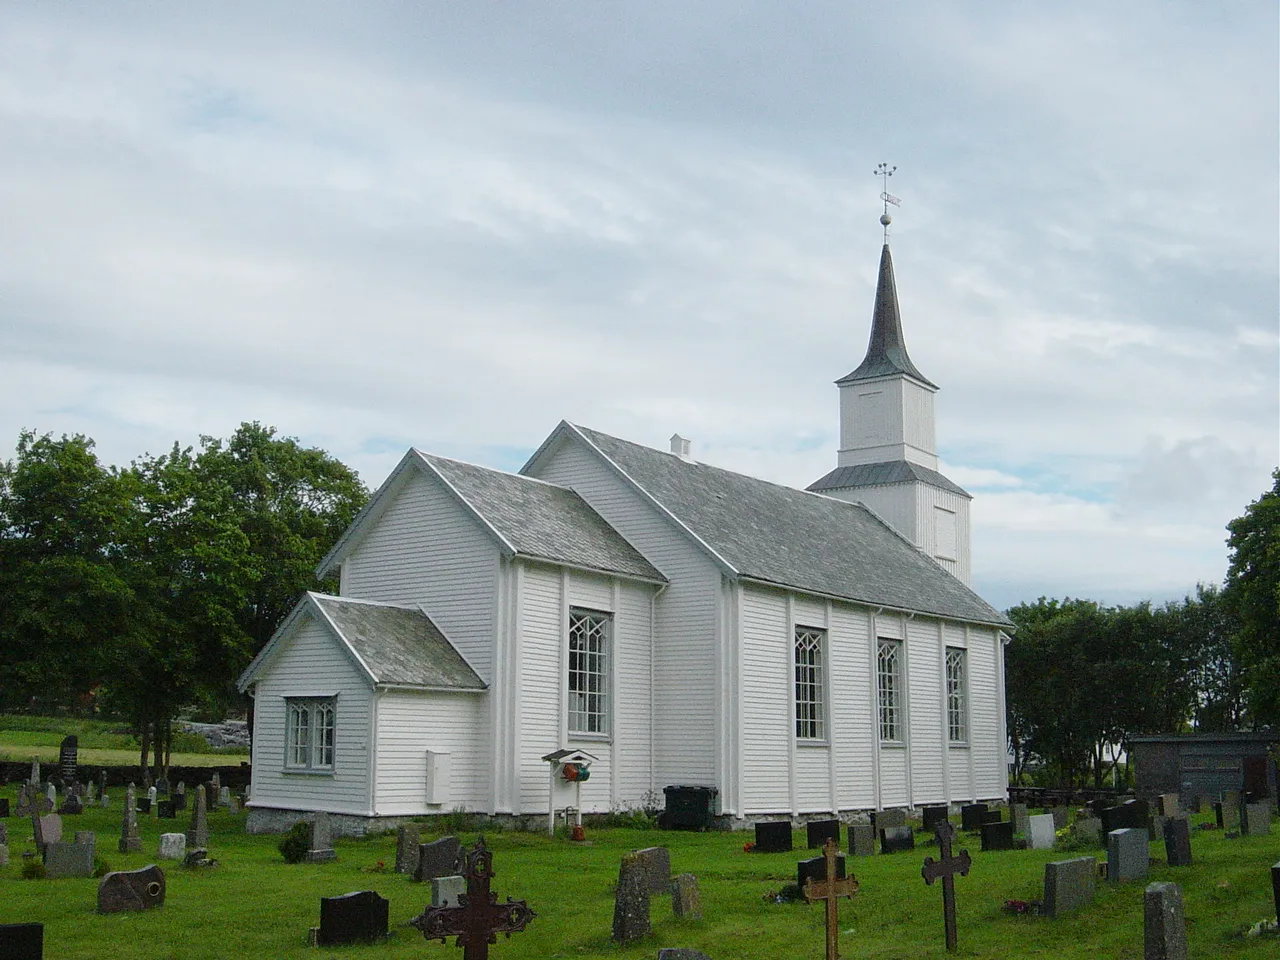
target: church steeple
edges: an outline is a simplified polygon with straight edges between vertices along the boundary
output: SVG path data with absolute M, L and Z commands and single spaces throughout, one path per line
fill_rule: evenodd
M 835 383 L 841 386 L 859 381 L 894 375 L 906 375 L 936 390 L 936 386 L 919 372 L 908 355 L 903 334 L 891 254 L 887 241 L 882 248 L 870 336 L 865 357 L 857 368 Z

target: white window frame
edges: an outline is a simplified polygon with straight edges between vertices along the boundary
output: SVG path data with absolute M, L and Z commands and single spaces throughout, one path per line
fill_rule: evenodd
M 286 771 L 332 774 L 336 766 L 336 696 L 326 697 L 285 697 L 286 724 L 285 767 Z
M 945 660 L 947 707 L 948 742 L 952 745 L 960 746 L 968 744 L 967 650 L 960 647 L 947 647 Z
M 903 707 L 903 666 L 902 662 L 904 647 L 903 640 L 888 638 L 877 638 L 877 691 L 879 731 L 881 743 L 898 744 L 905 742 Z
M 579 738 L 608 738 L 611 734 L 611 714 L 610 665 L 613 617 L 611 613 L 575 607 L 570 609 L 567 630 L 567 730 L 570 735 Z
M 822 742 L 826 740 L 825 719 L 825 654 L 827 631 L 823 629 L 797 625 L 795 629 L 793 652 L 794 672 L 794 730 L 797 741 L 808 742 Z

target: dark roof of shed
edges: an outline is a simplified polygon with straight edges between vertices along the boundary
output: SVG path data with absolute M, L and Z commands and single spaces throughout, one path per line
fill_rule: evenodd
M 742 576 L 783 586 L 870 604 L 970 621 L 1012 626 L 1010 621 L 862 505 L 799 490 L 678 457 L 585 428 L 574 428 Z
M 665 577 L 573 490 L 525 476 L 508 473 L 420 452 L 420 456 L 444 477 L 463 498 L 520 555 L 597 570 L 617 573 L 665 583 Z
M 862 363 L 853 371 L 836 382 L 841 384 L 898 374 L 907 374 L 920 382 L 936 389 L 935 385 L 921 374 L 908 355 L 903 334 L 890 249 L 887 242 L 882 249 L 872 322 L 867 352 Z
M 374 603 L 313 593 L 311 597 L 337 629 L 341 637 L 367 666 L 375 683 L 441 689 L 484 690 L 485 684 L 429 617 L 418 608 Z
M 937 471 L 905 460 L 883 462 L 837 467 L 805 489 L 811 492 L 821 492 L 832 490 L 920 481 L 961 496 L 972 499 L 969 493 Z

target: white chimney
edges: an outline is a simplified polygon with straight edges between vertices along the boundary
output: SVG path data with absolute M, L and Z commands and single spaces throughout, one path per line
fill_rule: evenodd
M 691 460 L 691 440 L 681 437 L 678 433 L 671 436 L 670 441 L 670 451 L 685 460 Z

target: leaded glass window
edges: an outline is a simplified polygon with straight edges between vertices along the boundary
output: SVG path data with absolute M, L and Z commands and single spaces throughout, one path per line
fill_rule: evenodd
M 946 681 L 948 738 L 951 743 L 962 743 L 967 741 L 966 661 L 966 651 L 961 648 L 946 648 Z
M 569 615 L 568 730 L 572 733 L 607 735 L 609 731 L 608 672 L 609 640 L 611 620 L 610 614 L 573 609 Z
M 824 702 L 823 649 L 826 631 L 798 626 L 795 631 L 795 737 L 805 740 L 820 740 L 825 738 L 824 721 Z
M 291 769 L 328 771 L 333 769 L 335 758 L 335 698 L 286 698 L 287 717 L 286 766 Z
M 901 676 L 902 642 L 898 640 L 880 639 L 878 643 L 877 670 L 880 737 L 881 741 L 896 742 L 903 740 L 902 717 L 902 685 Z

